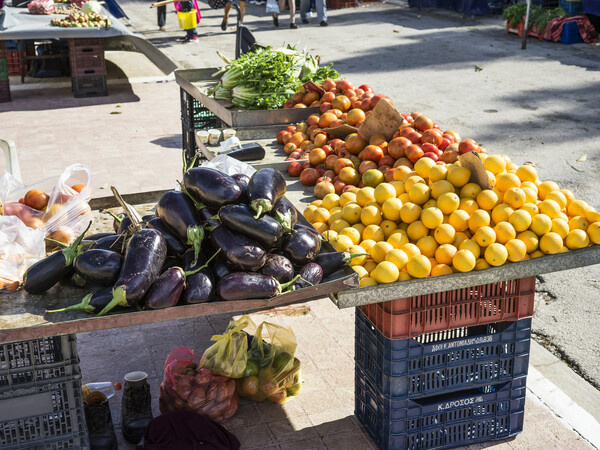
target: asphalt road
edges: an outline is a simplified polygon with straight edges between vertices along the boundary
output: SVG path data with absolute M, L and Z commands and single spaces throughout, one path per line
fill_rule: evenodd
M 521 38 L 505 32 L 505 24 L 500 16 L 466 17 L 450 11 L 409 9 L 405 4 L 378 2 L 364 7 L 329 11 L 329 27 L 319 27 L 314 18 L 309 26 L 301 24 L 297 13 L 298 30 L 289 30 L 287 14 L 280 15 L 281 28 L 276 29 L 262 7 L 248 5 L 245 23 L 260 44 L 276 46 L 291 44 L 320 56 L 323 63 L 333 62 L 336 69 L 355 84 L 369 83 L 376 92 L 390 96 L 400 112 L 419 111 L 431 117 L 444 129 L 454 129 L 464 137 L 474 138 L 490 152 L 507 154 L 518 164 L 534 162 L 542 180 L 553 180 L 600 210 L 600 198 L 597 194 L 600 183 L 600 45 L 568 45 L 529 39 L 526 50 L 521 50 Z M 538 340 L 557 354 L 596 387 L 600 387 L 600 343 L 597 326 L 600 321 L 600 265 L 544 275 L 538 278 L 534 329 Z M 219 28 L 223 11 L 210 10 L 206 3 L 201 3 L 202 21 L 198 29 L 199 43 L 182 45 L 173 40 L 184 33 L 177 29 L 175 14 L 168 14 L 166 33 L 157 30 L 155 11 L 149 8 L 149 2 L 121 1 L 134 27 L 184 68 L 214 67 L 221 64 L 217 51 L 233 58 L 235 49 L 234 27 L 224 32 Z M 228 23 L 235 26 L 235 12 Z

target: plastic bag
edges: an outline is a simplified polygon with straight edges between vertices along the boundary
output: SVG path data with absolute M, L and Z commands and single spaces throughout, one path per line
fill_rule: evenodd
M 232 378 L 239 378 L 243 376 L 247 364 L 248 350 L 248 343 L 247 334 L 241 330 L 245 328 L 253 321 L 247 316 L 242 316 L 239 320 L 230 322 L 224 334 L 213 336 L 211 340 L 217 342 L 205 351 L 200 362 L 200 367 L 208 369 L 217 375 L 226 376 Z
M 279 8 L 277 0 L 267 0 L 266 7 L 266 13 L 269 14 L 279 14 L 280 11 Z
M 283 404 L 291 397 L 298 395 L 301 385 L 300 362 L 294 355 L 297 345 L 295 335 L 291 329 L 267 322 L 263 322 L 257 329 L 249 348 L 248 355 L 248 362 L 245 373 L 245 377 L 237 380 L 236 384 L 239 395 L 260 402 L 268 399 L 274 403 Z
M 15 290 L 19 285 L 27 268 L 45 256 L 44 234 L 41 230 L 37 230 L 27 227 L 18 217 L 12 216 L 0 216 L 0 290 Z
M 30 14 L 37 15 L 50 15 L 54 14 L 54 0 L 34 0 L 29 2 L 27 6 Z
M 236 392 L 234 379 L 215 375 L 206 368 L 197 369 L 199 356 L 188 347 L 183 346 L 172 350 L 167 357 L 165 364 L 164 377 L 160 387 L 159 406 L 161 413 L 177 410 L 190 410 L 207 416 L 217 422 L 223 422 L 229 419 L 236 413 L 239 406 L 239 398 Z
M 244 174 L 251 177 L 257 170 L 248 164 L 226 155 L 218 155 L 211 160 L 203 163 L 202 162 L 201 167 L 209 167 L 229 175 L 240 174 Z
M 93 218 L 91 209 L 88 203 L 91 197 L 90 174 L 88 168 L 80 164 L 70 165 L 59 177 L 50 177 L 30 185 L 24 186 L 7 173 L 0 180 L 0 199 L 3 203 L 5 215 L 11 215 L 19 217 L 28 227 L 42 230 L 46 237 L 67 243 L 71 242 L 82 233 Z M 48 194 L 48 200 L 45 208 L 35 209 L 23 203 L 28 192 L 33 190 L 38 190 Z

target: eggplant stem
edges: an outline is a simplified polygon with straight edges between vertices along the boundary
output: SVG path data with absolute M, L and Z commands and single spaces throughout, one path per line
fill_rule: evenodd
M 105 308 L 101 312 L 96 315 L 99 316 L 103 316 L 109 312 L 117 306 L 130 306 L 127 301 L 126 295 L 126 291 L 124 287 L 121 286 L 113 289 L 113 298 Z
M 300 275 L 296 275 L 292 280 L 286 283 L 280 284 L 281 292 L 282 292 L 286 289 L 291 286 L 293 287 L 293 283 L 297 281 L 297 279 L 301 279 Z
M 263 208 L 262 205 L 258 205 L 258 207 L 256 209 L 257 213 L 255 217 L 254 215 L 254 219 L 259 219 L 262 213 Z
M 49 238 L 46 237 L 45 240 L 52 243 L 56 244 L 64 249 L 68 248 L 69 246 L 69 244 L 64 243 L 60 241 L 59 241 Z
M 274 219 L 279 222 L 282 226 L 284 230 L 284 232 L 289 233 L 293 232 L 293 228 L 291 224 L 291 213 L 281 214 L 283 213 L 277 212 L 276 213 Z
M 181 192 L 187 195 L 192 201 L 196 207 L 197 209 L 201 209 L 206 207 L 207 206 L 203 204 L 195 199 L 187 190 L 180 181 L 177 182 L 179 183 L 181 190 Z
M 215 258 L 217 255 L 221 250 L 222 249 L 218 249 L 207 261 L 205 264 L 198 268 L 190 271 L 184 272 L 184 277 L 190 276 L 195 274 L 199 272 L 203 269 L 207 267 L 213 258 Z
M 80 234 L 71 245 L 63 250 L 62 251 L 65 258 L 65 264 L 68 266 L 72 265 L 76 257 L 80 254 L 82 249 L 79 248 L 82 240 L 84 236 L 88 231 L 91 226 L 92 222 L 91 220 L 88 225 L 84 231 Z
M 123 220 L 125 216 L 119 217 L 119 216 L 114 214 L 113 212 L 107 210 L 102 212 L 109 214 L 120 226 L 120 224 Z
M 200 253 L 201 245 L 204 239 L 205 234 L 203 227 L 194 226 L 187 229 L 187 238 L 188 236 L 187 244 L 194 247 L 194 259 L 192 262 L 192 266 L 196 264 L 198 257 Z
M 83 310 L 88 313 L 94 313 L 94 307 L 89 305 L 90 302 L 93 295 L 92 292 L 84 297 L 80 303 L 63 308 L 54 310 L 46 310 L 46 313 L 50 313 L 63 312 L 71 310 Z

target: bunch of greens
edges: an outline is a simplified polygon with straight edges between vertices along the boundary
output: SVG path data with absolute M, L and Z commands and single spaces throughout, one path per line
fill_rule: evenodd
M 231 100 L 234 105 L 243 109 L 277 109 L 282 108 L 285 101 L 295 93 L 299 85 L 309 80 L 319 83 L 328 78 L 338 78 L 339 74 L 332 68 L 332 64 L 325 67 L 319 67 L 319 59 L 297 50 L 291 46 L 278 49 L 274 49 L 270 47 L 259 47 L 235 60 L 229 60 L 221 55 L 227 65 L 212 76 L 221 76 L 220 82 L 208 93 L 222 100 Z
M 530 24 L 536 28 L 538 32 L 542 33 L 545 29 L 548 23 L 553 19 L 557 17 L 566 17 L 569 15 L 560 7 L 548 10 L 538 5 L 532 5 L 530 11 Z M 524 17 L 526 14 L 526 3 L 517 3 L 503 10 L 503 18 L 509 21 L 510 27 L 515 28 L 522 22 Z

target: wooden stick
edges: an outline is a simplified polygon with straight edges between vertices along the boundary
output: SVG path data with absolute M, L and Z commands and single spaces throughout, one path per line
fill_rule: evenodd
M 163 6 L 180 0 L 163 0 L 161 1 L 160 1 L 151 5 L 150 8 L 155 8 L 161 6 Z
M 133 234 L 141 229 L 141 217 L 137 212 L 132 206 L 125 202 L 114 186 L 111 186 L 111 190 L 113 193 L 117 201 L 122 207 L 129 217 L 131 222 L 129 227 L 129 231 Z

